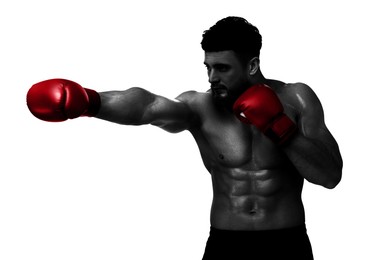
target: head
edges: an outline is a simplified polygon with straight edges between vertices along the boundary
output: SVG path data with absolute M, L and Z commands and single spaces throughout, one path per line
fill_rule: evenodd
M 212 92 L 215 98 L 227 102 L 237 98 L 246 88 L 255 83 L 258 77 L 263 77 L 260 72 L 259 65 L 259 57 L 262 44 L 262 38 L 257 28 L 248 22 L 246 19 L 238 17 L 228 17 L 219 21 L 208 30 L 204 32 L 201 44 L 202 48 L 205 52 L 205 64 L 208 70 L 209 81 L 211 85 Z

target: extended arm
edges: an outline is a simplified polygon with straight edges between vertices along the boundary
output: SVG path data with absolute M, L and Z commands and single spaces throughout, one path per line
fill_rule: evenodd
M 113 91 L 98 93 L 93 90 L 84 88 L 75 82 L 63 79 L 51 79 L 33 85 L 27 94 L 27 104 L 31 112 L 38 118 L 47 121 L 58 122 L 83 116 L 94 116 L 98 118 L 121 124 L 135 125 L 150 124 L 158 126 L 170 132 L 178 132 L 189 128 L 193 120 L 193 114 L 186 103 L 179 101 L 190 95 L 190 92 L 185 93 L 178 97 L 176 101 L 171 100 L 151 93 L 141 88 L 133 88 L 123 91 Z
M 178 100 L 171 100 L 161 96 L 154 94 L 144 89 L 135 87 L 122 91 L 112 91 L 99 93 L 101 100 L 101 107 L 96 117 L 102 119 L 121 124 L 130 125 L 136 125 L 151 124 L 160 127 L 165 130 L 171 132 L 178 132 L 189 128 L 193 118 L 192 112 L 187 105 L 179 100 L 181 96 L 176 99 Z

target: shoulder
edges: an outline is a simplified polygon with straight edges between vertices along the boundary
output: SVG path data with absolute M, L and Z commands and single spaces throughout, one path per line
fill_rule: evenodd
M 287 83 L 283 85 L 283 89 L 284 91 L 288 91 L 299 95 L 304 95 L 306 96 L 311 95 L 315 95 L 314 91 L 312 89 L 309 85 L 306 84 L 301 82 L 296 82 L 298 83 Z
M 297 110 L 302 112 L 315 109 L 316 110 L 321 109 L 321 103 L 313 89 L 308 85 L 304 83 L 298 82 L 296 83 L 289 83 L 283 84 L 281 88 L 276 89 L 277 94 L 282 98 L 284 103 L 287 103 L 295 107 Z
M 184 92 L 179 95 L 178 95 L 176 99 L 183 102 L 186 102 L 198 99 L 203 97 L 205 93 L 199 92 L 192 90 Z
M 210 94 L 208 93 L 193 91 L 186 91 L 179 95 L 176 99 L 177 100 L 187 105 L 192 109 L 194 110 L 201 106 L 207 102 L 210 101 Z
M 191 126 L 194 127 L 199 127 L 206 116 L 207 112 L 212 111 L 212 98 L 211 93 L 207 92 L 188 91 L 179 95 L 176 99 L 186 105 L 186 106 L 189 110 L 191 114 L 192 122 Z
M 324 113 L 323 108 L 320 101 L 315 93 L 309 85 L 302 83 L 292 83 L 290 84 L 284 84 L 282 88 L 279 92 L 279 96 L 285 108 L 290 107 L 296 111 L 295 114 L 296 121 L 299 125 L 305 135 L 316 135 L 317 131 L 325 128 L 324 117 Z M 292 109 L 288 109 L 288 111 Z

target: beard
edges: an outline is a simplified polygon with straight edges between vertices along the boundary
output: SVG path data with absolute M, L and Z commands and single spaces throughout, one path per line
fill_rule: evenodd
M 215 104 L 219 106 L 224 107 L 229 110 L 231 111 L 233 105 L 237 99 L 247 88 L 248 87 L 238 88 L 234 90 L 227 88 L 225 85 L 221 84 L 212 84 L 211 87 L 211 92 L 212 98 Z
M 232 100 L 230 93 L 230 92 L 226 86 L 219 84 L 215 84 L 211 85 L 211 91 L 214 103 L 220 106 L 229 107 L 231 107 L 232 103 L 233 103 Z

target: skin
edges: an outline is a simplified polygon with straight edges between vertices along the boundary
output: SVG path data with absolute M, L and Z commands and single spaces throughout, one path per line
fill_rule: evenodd
M 98 118 L 121 124 L 138 125 L 151 124 L 173 133 L 188 130 L 194 138 L 199 148 L 204 165 L 212 177 L 213 197 L 211 212 L 211 225 L 216 228 L 230 230 L 266 230 L 288 228 L 304 223 L 305 215 L 301 196 L 304 180 L 332 189 L 340 182 L 342 171 L 342 159 L 336 142 L 325 125 L 322 106 L 314 92 L 306 85 L 301 83 L 289 84 L 264 78 L 260 70 L 258 57 L 243 62 L 233 51 L 206 52 L 204 63 L 207 69 L 211 89 L 205 93 L 190 91 L 184 93 L 172 100 L 153 94 L 142 88 L 132 88 L 125 91 L 113 91 L 100 93 L 102 103 Z M 259 83 L 265 83 L 274 90 L 284 107 L 284 112 L 298 125 L 299 130 L 285 147 L 278 146 L 252 125 L 240 122 L 233 113 L 231 107 L 240 94 L 250 86 Z

